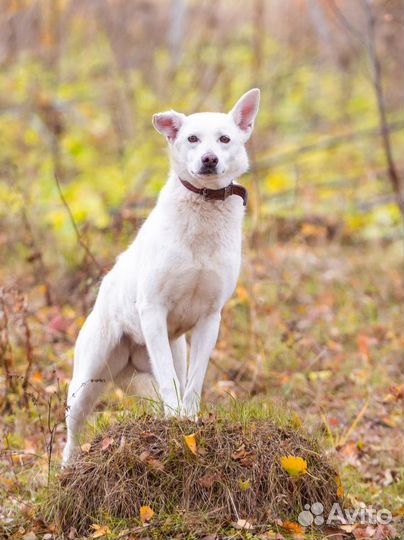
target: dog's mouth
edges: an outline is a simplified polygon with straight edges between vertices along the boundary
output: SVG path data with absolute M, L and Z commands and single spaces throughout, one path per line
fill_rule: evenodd
M 205 176 L 211 176 L 219 174 L 216 166 L 203 166 L 199 169 L 198 174 L 198 175 Z

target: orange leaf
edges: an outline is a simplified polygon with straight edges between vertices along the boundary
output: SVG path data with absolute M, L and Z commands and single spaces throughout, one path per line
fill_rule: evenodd
M 247 303 L 249 300 L 249 296 L 248 292 L 246 288 L 240 285 L 238 287 L 237 285 L 236 291 L 238 298 L 241 303 Z
M 197 447 L 195 435 L 193 432 L 192 434 L 184 436 L 184 439 L 187 446 L 191 452 L 195 455 L 197 454 Z
M 370 340 L 368 336 L 364 334 L 359 334 L 357 338 L 357 342 L 359 351 L 363 356 L 367 358 L 369 355 L 369 344 Z
M 140 509 L 140 518 L 142 522 L 143 523 L 147 523 L 151 520 L 154 515 L 154 512 L 150 506 L 141 506 Z
M 284 521 L 282 524 L 282 528 L 289 531 L 293 533 L 294 538 L 304 537 L 304 530 L 302 526 L 301 526 L 297 523 L 290 521 Z
M 41 382 L 43 380 L 43 376 L 41 372 L 37 371 L 33 373 L 32 377 L 32 381 L 35 382 Z
M 339 498 L 343 498 L 344 494 L 344 489 L 340 478 L 338 474 L 336 477 L 337 493 L 337 497 Z

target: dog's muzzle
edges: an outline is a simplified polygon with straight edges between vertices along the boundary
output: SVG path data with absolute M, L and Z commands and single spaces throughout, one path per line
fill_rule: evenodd
M 201 167 L 199 171 L 199 174 L 204 175 L 213 175 L 217 174 L 217 167 L 219 160 L 217 156 L 213 153 L 212 152 L 208 152 L 201 157 L 201 161 L 202 163 Z
M 217 173 L 217 167 L 215 166 L 210 166 L 202 165 L 202 166 L 199 171 L 198 174 L 203 175 L 216 175 Z

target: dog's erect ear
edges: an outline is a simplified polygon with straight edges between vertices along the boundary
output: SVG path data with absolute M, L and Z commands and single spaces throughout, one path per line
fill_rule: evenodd
M 233 108 L 229 113 L 240 130 L 246 134 L 248 138 L 251 133 L 254 126 L 254 122 L 258 111 L 260 99 L 260 90 L 256 88 L 250 90 L 241 97 Z
M 179 131 L 186 117 L 184 114 L 171 110 L 171 111 L 159 113 L 153 115 L 153 124 L 156 130 L 160 133 L 166 136 L 169 142 L 173 142 L 176 138 Z

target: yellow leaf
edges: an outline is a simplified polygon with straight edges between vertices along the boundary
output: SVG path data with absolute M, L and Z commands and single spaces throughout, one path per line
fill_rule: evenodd
M 195 455 L 197 454 L 197 447 L 195 435 L 194 433 L 183 437 L 185 441 L 185 442 L 190 451 Z
M 339 498 L 343 498 L 344 496 L 344 489 L 340 478 L 338 474 L 336 477 L 337 493 L 337 497 Z
M 106 535 L 111 534 L 111 532 L 108 526 L 104 525 L 92 524 L 90 528 L 94 531 L 90 536 L 92 538 L 99 538 Z
M 296 477 L 303 475 L 307 473 L 307 462 L 303 458 L 296 456 L 283 456 L 281 459 L 281 465 L 284 470 L 291 476 Z
M 150 521 L 154 515 L 154 512 L 150 506 L 141 506 L 140 509 L 140 518 L 142 522 L 142 523 L 146 523 Z
M 239 486 L 241 490 L 246 491 L 251 488 L 251 484 L 249 479 L 245 480 L 239 480 Z
M 83 443 L 85 444 L 81 445 L 81 450 L 87 453 L 89 452 L 91 447 L 91 443 Z

